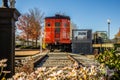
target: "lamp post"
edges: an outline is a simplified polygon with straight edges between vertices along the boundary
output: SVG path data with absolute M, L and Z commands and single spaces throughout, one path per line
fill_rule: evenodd
M 41 44 L 40 49 L 41 54 L 42 52 L 42 34 L 40 40 L 40 46 Z
M 110 21 L 111 23 L 110 19 L 107 19 L 108 27 L 108 39 L 110 39 Z
M 43 33 L 41 29 L 40 32 L 41 32 L 40 35 L 40 53 L 42 53 L 42 44 L 43 42 L 42 41 L 43 37 Z

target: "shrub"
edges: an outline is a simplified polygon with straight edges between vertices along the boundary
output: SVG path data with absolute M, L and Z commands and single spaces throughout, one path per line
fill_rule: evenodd
M 40 46 L 36 46 L 38 47 L 34 46 L 30 48 L 35 49 L 40 49 Z
M 31 46 L 22 46 L 19 48 L 24 49 L 31 49 L 33 47 Z
M 109 66 L 107 67 L 115 71 L 113 76 L 112 77 L 113 80 L 119 80 L 120 78 L 120 72 L 119 74 L 120 70 L 120 55 L 117 55 L 114 49 L 109 50 L 111 49 L 107 50 L 103 51 L 105 52 L 99 54 L 96 58 L 99 62 L 105 64 L 107 66 Z
M 22 46 L 19 48 L 24 49 L 40 49 L 40 46 L 35 47 L 37 46 Z
M 22 45 L 15 45 L 16 48 L 20 48 Z

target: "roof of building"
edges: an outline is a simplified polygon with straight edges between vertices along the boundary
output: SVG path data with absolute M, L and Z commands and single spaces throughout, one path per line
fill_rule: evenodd
M 44 18 L 47 19 L 66 19 L 70 20 L 70 17 L 68 16 L 63 15 L 59 14 L 55 14 L 55 16 L 47 17 Z

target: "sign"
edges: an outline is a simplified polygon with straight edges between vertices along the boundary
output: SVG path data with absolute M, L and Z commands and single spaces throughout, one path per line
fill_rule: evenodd
M 74 31 L 75 33 L 74 34 L 76 39 L 82 40 L 87 39 L 87 31 Z

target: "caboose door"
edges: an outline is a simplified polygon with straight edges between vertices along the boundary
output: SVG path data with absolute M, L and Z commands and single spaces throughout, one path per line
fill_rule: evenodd
M 55 28 L 55 40 L 59 41 L 60 39 L 60 28 Z
M 60 22 L 55 22 L 55 41 L 58 43 L 60 39 Z

